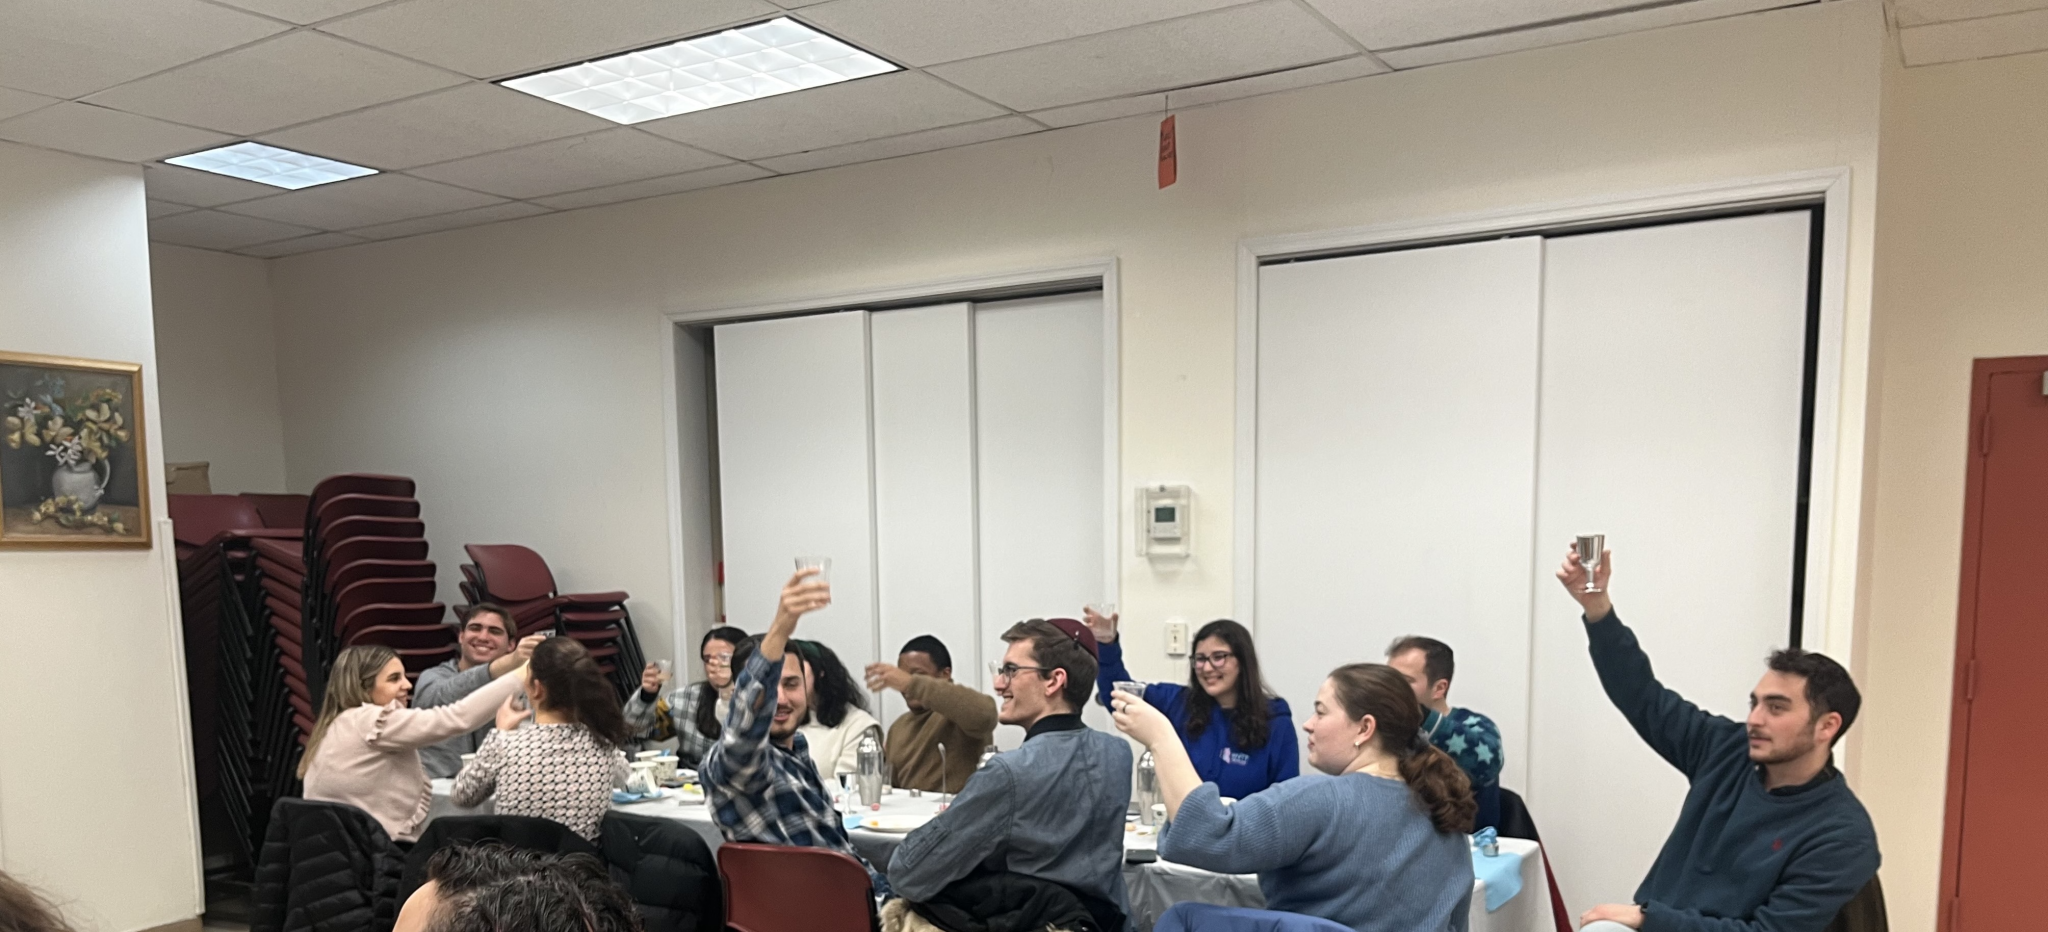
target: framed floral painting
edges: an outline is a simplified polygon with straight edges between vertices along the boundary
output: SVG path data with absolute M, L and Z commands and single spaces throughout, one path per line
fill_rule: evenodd
M 141 365 L 0 352 L 0 549 L 148 548 L 150 544 L 149 490 L 141 409 Z

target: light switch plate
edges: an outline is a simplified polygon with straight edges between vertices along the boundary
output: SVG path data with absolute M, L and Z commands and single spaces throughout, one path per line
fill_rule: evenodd
M 1188 626 L 1186 622 L 1178 619 L 1173 619 L 1168 621 L 1165 627 L 1167 645 L 1166 652 L 1168 656 L 1178 657 L 1187 655 L 1189 651 L 1188 642 Z

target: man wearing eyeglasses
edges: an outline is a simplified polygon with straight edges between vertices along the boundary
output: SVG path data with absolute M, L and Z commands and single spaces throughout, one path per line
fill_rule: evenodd
M 994 757 L 971 778 L 947 811 L 909 834 L 890 860 L 889 883 L 914 909 L 941 927 L 954 928 L 1021 901 L 1036 903 L 1045 912 L 1018 926 L 1069 926 L 1082 917 L 1111 932 L 1122 932 L 1129 912 L 1122 875 L 1125 814 L 1131 795 L 1132 754 L 1126 741 L 1085 727 L 1080 716 L 1096 677 L 1098 647 L 1088 627 L 1073 619 L 1031 620 L 1013 625 L 1002 637 L 1010 645 L 993 671 L 999 722 L 1027 729 L 1022 747 Z
M 527 662 L 543 635 L 537 634 L 513 644 L 508 611 L 488 601 L 471 607 L 458 636 L 459 656 L 422 672 L 413 690 L 413 707 L 422 709 L 452 704 Z M 419 750 L 422 766 L 429 777 L 454 777 L 461 768 L 461 755 L 475 752 L 493 726 L 489 725 Z

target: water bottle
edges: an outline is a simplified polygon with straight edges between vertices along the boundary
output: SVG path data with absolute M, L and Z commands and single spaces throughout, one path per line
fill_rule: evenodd
M 883 757 L 881 744 L 872 728 L 863 733 L 857 744 L 856 773 L 861 803 L 872 809 L 879 809 L 882 796 L 883 772 Z
M 1137 802 L 1139 806 L 1140 824 L 1149 827 L 1156 827 L 1159 823 L 1154 807 L 1162 802 L 1156 771 L 1156 767 L 1152 753 L 1148 750 L 1141 755 L 1137 762 L 1135 783 Z

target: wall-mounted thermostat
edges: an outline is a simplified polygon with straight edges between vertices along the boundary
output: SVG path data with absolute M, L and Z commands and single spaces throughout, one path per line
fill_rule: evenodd
M 1140 555 L 1155 557 L 1185 557 L 1191 554 L 1191 491 L 1186 485 L 1159 485 L 1139 488 L 1137 497 L 1139 535 L 1138 548 Z

